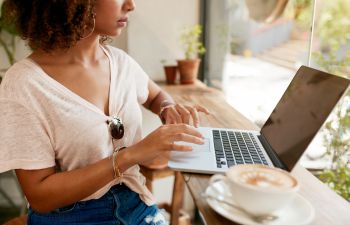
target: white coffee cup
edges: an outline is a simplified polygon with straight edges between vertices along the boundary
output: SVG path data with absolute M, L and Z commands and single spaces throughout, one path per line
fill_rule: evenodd
M 291 202 L 296 195 L 296 193 L 299 189 L 299 184 L 296 178 L 295 178 L 289 173 L 283 170 L 262 165 L 257 165 L 247 164 L 245 165 L 239 165 L 232 167 L 226 172 L 226 176 L 218 174 L 211 177 L 210 182 L 211 183 L 219 181 L 224 181 L 227 185 L 232 195 L 233 201 L 238 206 L 242 208 L 246 211 L 254 215 L 263 215 L 270 214 L 278 210 L 282 209 Z

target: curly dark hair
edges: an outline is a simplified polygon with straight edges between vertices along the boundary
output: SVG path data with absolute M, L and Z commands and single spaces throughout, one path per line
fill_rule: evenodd
M 29 45 L 33 49 L 41 49 L 48 52 L 59 49 L 67 49 L 75 45 L 83 36 L 91 30 L 93 25 L 94 9 L 96 0 L 5 0 L 3 3 L 3 21 L 9 24 L 15 24 L 16 29 L 22 39 L 27 40 Z

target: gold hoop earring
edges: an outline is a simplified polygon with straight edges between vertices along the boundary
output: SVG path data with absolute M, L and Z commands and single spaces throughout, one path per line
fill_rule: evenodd
M 94 31 L 96 23 L 95 14 L 93 17 L 93 25 L 92 29 L 90 33 L 84 37 L 81 37 L 80 40 L 86 39 L 87 38 L 91 36 Z

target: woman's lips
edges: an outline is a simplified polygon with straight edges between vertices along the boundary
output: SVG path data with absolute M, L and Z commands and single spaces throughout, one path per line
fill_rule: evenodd
M 128 18 L 123 18 L 117 21 L 118 27 L 126 27 L 128 20 Z

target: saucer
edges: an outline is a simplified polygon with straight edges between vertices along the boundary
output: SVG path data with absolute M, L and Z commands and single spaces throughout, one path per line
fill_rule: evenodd
M 263 224 L 276 225 L 304 225 L 308 224 L 313 220 L 314 216 L 314 209 L 310 203 L 304 198 L 301 195 L 297 194 L 292 203 L 288 205 L 284 208 L 280 210 L 275 212 L 274 215 L 278 216 L 279 218 L 271 222 L 265 223 Z M 243 212 L 230 206 L 226 204 L 211 198 L 207 198 L 207 202 L 212 209 L 221 215 L 230 220 L 241 224 L 250 225 L 262 225 L 253 220 Z M 220 195 L 225 196 L 225 200 L 235 205 L 234 198 L 230 193 L 229 189 L 227 185 L 224 181 L 215 182 L 207 187 L 205 193 L 206 195 L 215 196 Z

